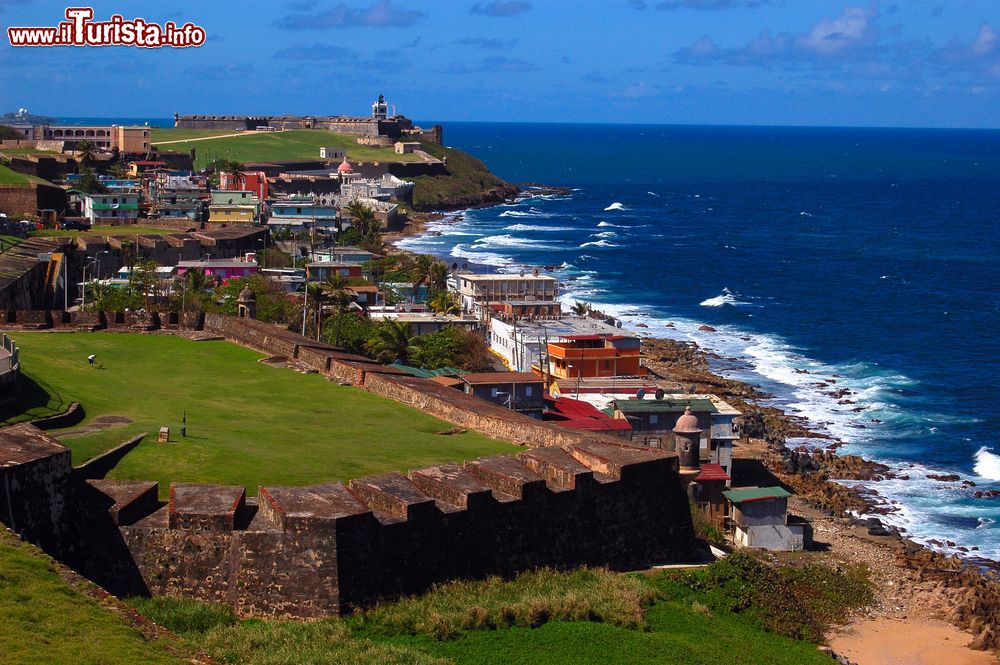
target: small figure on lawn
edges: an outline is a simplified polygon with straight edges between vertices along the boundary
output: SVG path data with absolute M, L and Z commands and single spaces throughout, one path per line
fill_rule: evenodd
M 95 354 L 92 354 L 88 356 L 88 362 L 91 368 L 93 368 L 95 364 L 96 356 Z

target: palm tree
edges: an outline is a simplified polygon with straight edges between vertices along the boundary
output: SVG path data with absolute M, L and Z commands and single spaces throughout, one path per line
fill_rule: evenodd
M 325 289 L 321 283 L 310 283 L 307 287 L 307 298 L 313 310 L 316 334 L 316 340 L 320 339 L 322 319 L 322 315 L 324 304 L 327 299 Z
M 449 273 L 448 266 L 443 261 L 437 260 L 431 266 L 428 283 L 430 292 L 443 292 L 447 290 L 447 284 Z
M 590 304 L 585 302 L 575 301 L 571 309 L 574 314 L 578 316 L 584 316 L 589 313 L 591 308 Z
M 339 314 L 345 312 L 350 304 L 351 300 L 346 288 L 349 284 L 347 278 L 338 272 L 331 272 L 322 284 L 323 289 L 333 302 Z
M 387 364 L 394 362 L 406 364 L 410 356 L 417 350 L 413 343 L 415 338 L 410 336 L 410 324 L 392 320 L 385 320 L 376 326 L 373 334 L 368 343 L 369 349 L 378 361 Z
M 76 151 L 79 153 L 81 162 L 85 166 L 94 161 L 95 153 L 93 143 L 85 139 L 76 143 Z
M 430 281 L 432 268 L 436 260 L 433 256 L 424 254 L 414 256 L 410 270 L 413 286 L 416 288 Z
M 230 176 L 232 177 L 234 185 L 237 189 L 241 189 L 241 173 L 245 168 L 245 164 L 236 160 L 224 160 L 222 164 L 222 170 Z
M 439 291 L 435 296 L 428 301 L 429 307 L 435 312 L 446 316 L 451 315 L 458 315 L 461 311 L 461 305 L 457 297 L 452 293 L 445 291 Z
M 182 309 L 200 311 L 204 309 L 205 302 L 215 282 L 214 276 L 207 274 L 201 269 L 191 268 L 176 280 L 175 291 L 180 290 L 182 295 Z
M 370 235 L 373 230 L 377 232 L 378 226 L 374 211 L 370 207 L 360 200 L 355 199 L 347 205 L 347 210 L 349 215 L 352 219 L 352 224 L 362 237 L 366 237 Z

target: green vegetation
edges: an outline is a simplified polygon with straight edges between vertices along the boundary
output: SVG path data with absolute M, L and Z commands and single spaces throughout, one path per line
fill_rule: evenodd
M 168 335 L 18 333 L 22 364 L 22 389 L 17 401 L 0 408 L 0 418 L 9 422 L 61 412 L 74 400 L 83 404 L 88 420 L 68 432 L 56 432 L 72 450 L 76 465 L 142 431 L 151 434 L 112 471 L 112 478 L 157 480 L 164 495 L 171 481 L 244 485 L 254 495 L 258 485 L 303 485 L 351 478 L 516 450 L 511 446 L 472 432 L 449 436 L 437 436 L 451 425 L 411 408 L 352 387 L 338 385 L 317 374 L 305 375 L 260 364 L 261 354 L 223 341 L 195 342 Z M 133 422 L 87 433 L 80 430 L 100 416 L 123 416 Z M 172 444 L 156 444 L 154 434 L 164 425 L 171 427 Z M 186 413 L 189 436 L 180 438 L 181 420 Z M 87 355 L 97 354 L 96 367 L 88 367 Z
M 677 581 L 698 593 L 698 599 L 714 610 L 742 613 L 763 629 L 796 639 L 819 641 L 830 626 L 845 620 L 850 609 L 869 605 L 873 599 L 867 568 L 850 567 L 842 573 L 824 565 L 809 563 L 799 566 L 773 566 L 745 552 L 736 552 L 700 573 L 677 577 Z
M 417 176 L 409 179 L 416 183 L 413 193 L 413 206 L 419 209 L 428 209 L 442 206 L 469 205 L 476 203 L 476 197 L 491 189 L 504 186 L 504 181 L 492 174 L 482 161 L 462 151 L 422 141 L 423 150 L 435 157 L 447 160 L 447 169 L 450 175 L 436 176 Z
M 228 608 L 180 600 L 130 600 L 142 613 L 178 633 L 221 663 L 406 663 L 445 662 L 465 665 L 503 663 L 552 665 L 621 662 L 648 664 L 716 665 L 721 662 L 737 665 L 825 665 L 831 661 L 811 643 L 763 630 L 760 618 L 769 614 L 758 596 L 745 605 L 742 588 L 732 582 L 731 569 L 750 570 L 759 579 L 756 565 L 799 582 L 778 591 L 780 603 L 793 604 L 809 614 L 823 605 L 839 614 L 866 601 L 860 596 L 831 593 L 828 588 L 852 588 L 859 582 L 848 575 L 815 565 L 806 577 L 792 569 L 778 569 L 742 553 L 732 563 L 718 562 L 702 570 L 680 573 L 658 573 L 646 576 L 616 574 L 604 569 L 582 569 L 567 573 L 544 570 L 524 573 L 509 581 L 494 579 L 443 584 L 424 595 L 384 604 L 347 618 L 310 622 L 257 620 L 237 621 Z M 702 591 L 696 586 L 726 579 L 725 585 Z M 813 602 L 818 597 L 828 598 L 830 604 Z
M 166 150 L 186 152 L 192 148 L 196 149 L 196 168 L 203 168 L 217 158 L 245 162 L 276 160 L 320 160 L 320 147 L 332 147 L 346 150 L 349 159 L 359 161 L 402 162 L 421 160 L 420 156 L 412 154 L 397 155 L 392 148 L 381 148 L 358 145 L 356 136 L 332 133 L 324 130 L 292 130 L 280 132 L 246 132 L 239 135 L 216 139 L 188 140 L 205 136 L 220 136 L 231 132 L 220 131 L 158 129 L 153 131 L 153 142 Z M 197 135 L 191 135 L 196 131 L 201 132 Z M 174 143 L 175 139 L 183 142 Z
M 189 660 L 170 654 L 165 642 L 150 642 L 121 618 L 88 594 L 95 587 L 83 581 L 70 583 L 59 575 L 55 564 L 35 547 L 22 542 L 6 529 L 0 529 L 0 662 L 10 665 L 73 663 L 84 665 L 102 665 L 108 663 L 119 665 L 181 665 Z
M 28 184 L 32 181 L 28 176 L 15 171 L 0 163 L 0 184 L 11 184 L 15 185 Z

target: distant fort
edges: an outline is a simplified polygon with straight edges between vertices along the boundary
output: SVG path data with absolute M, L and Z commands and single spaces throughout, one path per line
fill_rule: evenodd
M 268 130 L 312 129 L 325 130 L 337 133 L 371 137 L 373 143 L 391 143 L 401 140 L 422 140 L 438 144 L 442 144 L 442 129 L 440 125 L 425 129 L 415 126 L 411 120 L 402 115 L 388 113 L 389 105 L 381 94 L 372 105 L 372 113 L 369 117 L 349 116 L 322 116 L 264 115 L 255 116 L 239 115 L 186 115 L 174 114 L 175 128 L 243 131 Z

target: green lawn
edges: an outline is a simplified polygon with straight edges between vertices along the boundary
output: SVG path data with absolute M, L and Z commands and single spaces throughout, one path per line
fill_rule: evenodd
M 30 180 L 29 176 L 17 172 L 2 164 L 0 164 L 0 184 L 28 184 Z
M 201 168 L 218 157 L 244 162 L 276 160 L 320 160 L 320 146 L 343 148 L 351 160 L 393 162 L 420 160 L 419 156 L 411 154 L 397 155 L 392 148 L 377 148 L 357 145 L 355 136 L 338 134 L 323 130 L 290 130 L 282 132 L 247 132 L 242 135 L 215 139 L 170 143 L 161 146 L 163 150 L 186 151 L 195 148 L 197 156 L 196 167 Z M 204 130 L 158 129 L 153 132 L 153 142 L 159 142 L 226 134 L 226 131 Z
M 488 454 L 517 452 L 517 447 L 471 432 L 448 436 L 437 435 L 452 426 L 411 408 L 352 387 L 340 386 L 317 374 L 305 375 L 256 362 L 262 355 L 225 341 L 195 342 L 167 335 L 19 332 L 13 335 L 21 350 L 22 390 L 17 403 L 0 408 L 0 419 L 12 421 L 63 411 L 71 401 L 80 401 L 88 415 L 84 426 L 98 416 L 125 416 L 134 422 L 84 435 L 60 437 L 72 450 L 76 465 L 142 431 L 150 435 L 114 469 L 110 478 L 157 480 L 164 494 L 171 481 L 244 485 L 255 496 L 258 485 L 306 485 L 471 458 Z M 170 426 L 173 444 L 155 443 L 160 426 Z M 187 412 L 188 437 L 180 438 L 182 415 Z M 97 355 L 97 368 L 88 367 L 87 355 Z
M 85 231 L 76 230 L 44 229 L 31 231 L 30 235 L 37 237 L 74 237 L 82 235 L 151 235 L 158 234 L 162 235 L 182 232 L 180 229 L 133 226 L 94 226 Z
M 163 643 L 149 642 L 118 615 L 103 607 L 95 600 L 84 593 L 89 586 L 85 583 L 71 585 L 56 573 L 49 559 L 34 547 L 23 543 L 5 529 L 0 529 L 0 661 L 6 665 L 46 665 L 56 663 L 72 663 L 82 665 L 101 665 L 112 663 L 119 665 L 178 665 L 191 661 L 170 655 Z

